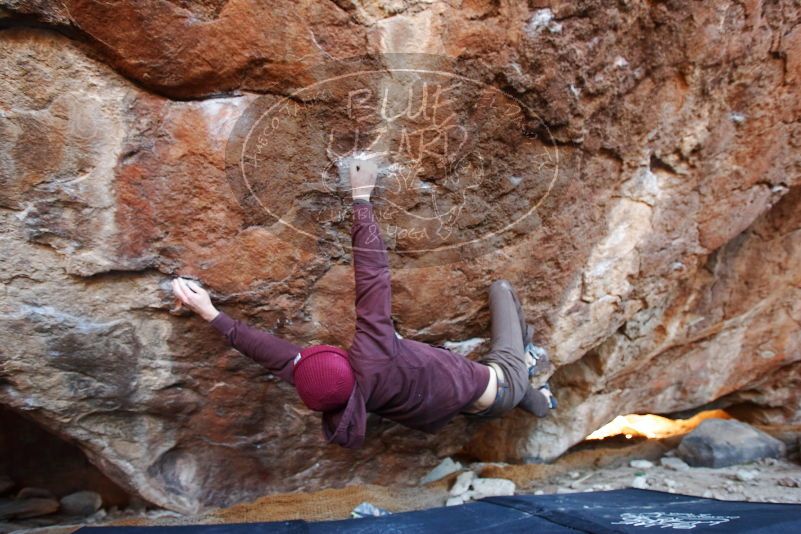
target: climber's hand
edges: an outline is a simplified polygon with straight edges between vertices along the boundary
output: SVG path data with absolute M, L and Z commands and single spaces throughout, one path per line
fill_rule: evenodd
M 179 277 L 172 280 L 172 288 L 174 293 L 181 303 L 199 315 L 207 321 L 213 320 L 219 313 L 211 302 L 209 293 L 194 281 Z
M 369 200 L 376 182 L 377 174 L 377 166 L 374 160 L 358 159 L 353 159 L 349 168 L 349 175 L 353 199 L 364 199 Z

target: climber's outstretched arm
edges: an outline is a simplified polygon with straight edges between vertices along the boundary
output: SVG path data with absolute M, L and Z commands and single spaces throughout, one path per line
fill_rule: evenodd
M 350 177 L 353 200 L 352 245 L 355 279 L 356 301 L 356 329 L 350 353 L 352 358 L 369 354 L 371 358 L 382 357 L 388 358 L 395 353 L 394 346 L 397 341 L 391 316 L 391 289 L 387 250 L 381 234 L 380 228 L 374 216 L 370 198 L 376 181 L 377 171 L 376 164 L 368 160 L 356 160 L 350 164 Z
M 263 366 L 280 378 L 294 385 L 293 376 L 293 360 L 302 348 L 265 331 L 254 328 L 238 320 L 233 319 L 224 312 L 218 311 L 212 304 L 208 292 L 193 281 L 180 278 L 176 278 L 172 282 L 173 291 L 182 304 L 193 310 L 206 320 L 223 335 L 231 346 Z
M 223 312 L 220 312 L 215 319 L 211 321 L 211 325 L 224 335 L 231 346 L 271 371 L 275 375 L 289 383 L 294 385 L 293 374 L 293 361 L 300 352 L 302 348 L 265 331 L 254 328 L 239 320 L 235 320 Z

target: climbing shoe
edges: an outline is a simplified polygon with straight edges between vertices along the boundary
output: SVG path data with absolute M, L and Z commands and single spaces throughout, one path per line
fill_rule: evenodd
M 525 346 L 525 357 L 528 370 L 528 375 L 529 379 L 546 371 L 549 366 L 549 359 L 546 351 L 530 342 Z
M 548 403 L 548 407 L 552 410 L 557 408 L 558 404 L 556 397 L 553 394 L 548 383 L 546 383 L 541 386 L 537 389 L 546 397 Z

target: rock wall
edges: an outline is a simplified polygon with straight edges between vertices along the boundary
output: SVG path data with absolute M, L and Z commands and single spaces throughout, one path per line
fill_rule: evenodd
M 156 504 L 184 512 L 236 502 L 269 492 L 369 483 L 413 483 L 442 456 L 461 452 L 484 460 L 537 461 L 552 459 L 621 412 L 672 413 L 714 403 L 739 407 L 745 416 L 784 422 L 801 421 L 801 208 L 801 61 L 801 9 L 789 1 L 630 2 L 378 1 L 145 0 L 136 2 L 0 0 L 0 221 L 2 296 L 0 303 L 0 402 L 75 443 L 112 480 Z M 320 83 L 319 64 L 339 67 L 347 57 L 418 52 L 444 61 L 463 79 L 478 80 L 477 90 L 458 89 L 451 103 L 465 141 L 481 125 L 500 123 L 480 114 L 494 93 L 518 103 L 526 125 L 476 137 L 465 159 L 487 171 L 471 196 L 461 196 L 457 237 L 492 234 L 519 211 L 527 216 L 481 250 L 411 254 L 403 235 L 392 235 L 393 311 L 400 334 L 433 343 L 488 337 L 487 287 L 495 278 L 508 278 L 518 290 L 539 343 L 550 352 L 560 410 L 542 421 L 519 412 L 481 425 L 459 419 L 433 437 L 372 417 L 366 447 L 355 452 L 323 444 L 317 416 L 300 405 L 293 390 L 227 346 L 202 320 L 175 312 L 167 281 L 176 273 L 197 276 L 211 289 L 222 310 L 298 342 L 347 344 L 353 329 L 353 287 L 347 221 L 327 220 L 310 244 L 287 238 L 277 219 L 255 209 L 254 199 L 282 204 L 299 221 L 337 195 L 299 187 L 337 162 L 323 147 L 330 124 L 352 132 L 355 118 L 342 114 L 340 94 L 298 95 L 297 89 Z M 231 145 L 249 112 L 289 101 L 310 110 L 308 123 L 294 122 L 262 161 L 273 177 L 256 193 L 232 177 Z M 430 180 L 417 188 L 451 198 L 458 187 Z M 417 200 L 387 191 L 410 214 L 424 213 Z M 436 164 L 423 160 L 423 175 L 438 175 Z M 397 79 L 387 73 L 375 88 Z

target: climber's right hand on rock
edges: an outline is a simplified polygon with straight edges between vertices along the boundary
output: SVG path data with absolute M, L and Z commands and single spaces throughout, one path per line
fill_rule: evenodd
M 352 195 L 353 199 L 364 199 L 369 200 L 376 182 L 377 174 L 377 166 L 375 162 L 371 160 L 361 159 L 354 158 L 350 164 L 349 173 Z
M 179 277 L 172 280 L 171 284 L 173 292 L 183 305 L 189 308 L 207 321 L 213 320 L 220 312 L 213 306 L 209 293 L 194 281 Z

